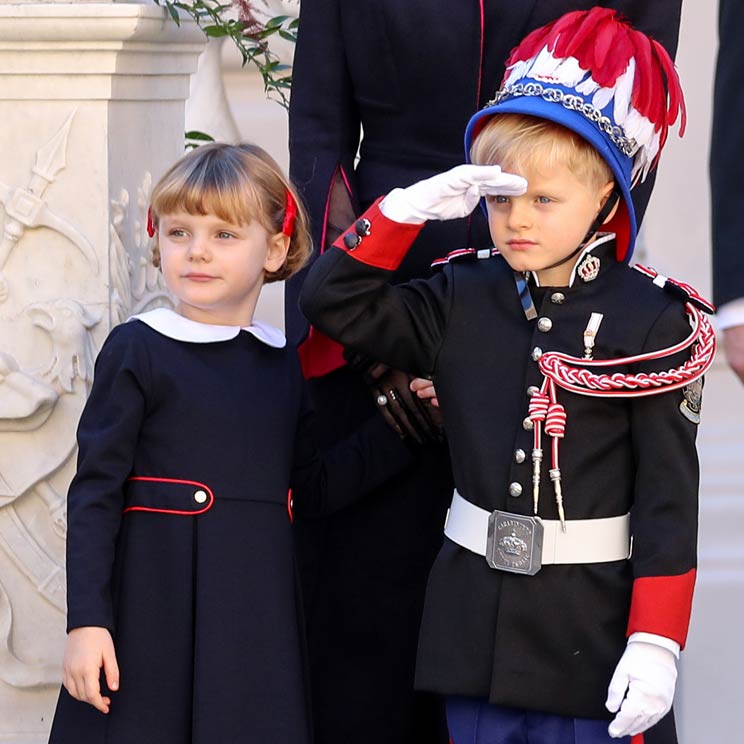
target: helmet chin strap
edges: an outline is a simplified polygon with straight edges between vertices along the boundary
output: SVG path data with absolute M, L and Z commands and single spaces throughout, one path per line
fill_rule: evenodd
M 577 248 L 567 256 L 550 265 L 540 270 L 542 271 L 555 268 L 564 264 L 573 259 L 582 251 L 603 225 L 619 201 L 621 195 L 616 185 L 612 190 L 607 199 L 595 218 L 584 238 Z

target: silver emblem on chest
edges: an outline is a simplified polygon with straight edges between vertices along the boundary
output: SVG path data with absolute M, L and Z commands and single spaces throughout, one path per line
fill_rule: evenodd
M 486 555 L 487 564 L 492 568 L 510 572 L 531 575 L 536 574 L 541 568 L 543 533 L 544 529 L 540 519 L 496 510 L 489 516 L 489 522 Z
M 701 418 L 702 396 L 703 382 L 702 377 L 693 381 L 683 388 L 683 392 L 684 398 L 679 407 L 682 414 L 690 421 L 695 424 L 700 424 Z
M 600 259 L 594 255 L 588 254 L 581 262 L 577 268 L 577 272 L 580 278 L 585 282 L 590 282 L 597 278 L 600 268 Z

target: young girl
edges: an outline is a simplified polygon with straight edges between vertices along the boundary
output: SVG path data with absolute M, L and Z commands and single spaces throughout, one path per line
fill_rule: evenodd
M 152 233 L 157 232 L 156 258 L 177 304 L 175 312 L 161 308 L 136 316 L 112 331 L 99 354 L 92 391 L 79 425 L 79 467 L 68 494 L 68 632 L 63 683 L 50 740 L 54 744 L 226 744 L 249 742 L 300 744 L 309 741 L 301 624 L 291 534 L 292 505 L 301 516 L 336 509 L 352 494 L 374 487 L 408 463 L 408 450 L 379 417 L 321 459 L 312 442 L 298 361 L 278 330 L 252 320 L 262 283 L 286 278 L 303 266 L 310 251 L 305 213 L 275 162 L 257 146 L 212 144 L 199 148 L 176 163 L 155 188 L 152 198 Z

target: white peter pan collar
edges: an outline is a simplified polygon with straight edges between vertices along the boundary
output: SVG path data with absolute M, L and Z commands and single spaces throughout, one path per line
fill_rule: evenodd
M 174 340 L 198 343 L 209 343 L 229 340 L 234 338 L 243 330 L 253 335 L 260 341 L 273 348 L 282 348 L 286 346 L 286 338 L 280 330 L 272 326 L 254 320 L 252 325 L 245 327 L 207 324 L 188 319 L 167 308 L 157 308 L 131 317 L 127 320 L 139 320 L 158 332 Z

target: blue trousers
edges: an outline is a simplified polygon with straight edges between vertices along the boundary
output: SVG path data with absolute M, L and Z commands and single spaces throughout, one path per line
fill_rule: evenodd
M 448 725 L 453 744 L 630 744 L 630 736 L 619 739 L 611 738 L 607 731 L 609 721 L 602 720 L 574 718 L 494 705 L 483 699 L 452 696 L 447 698 L 446 708 Z

